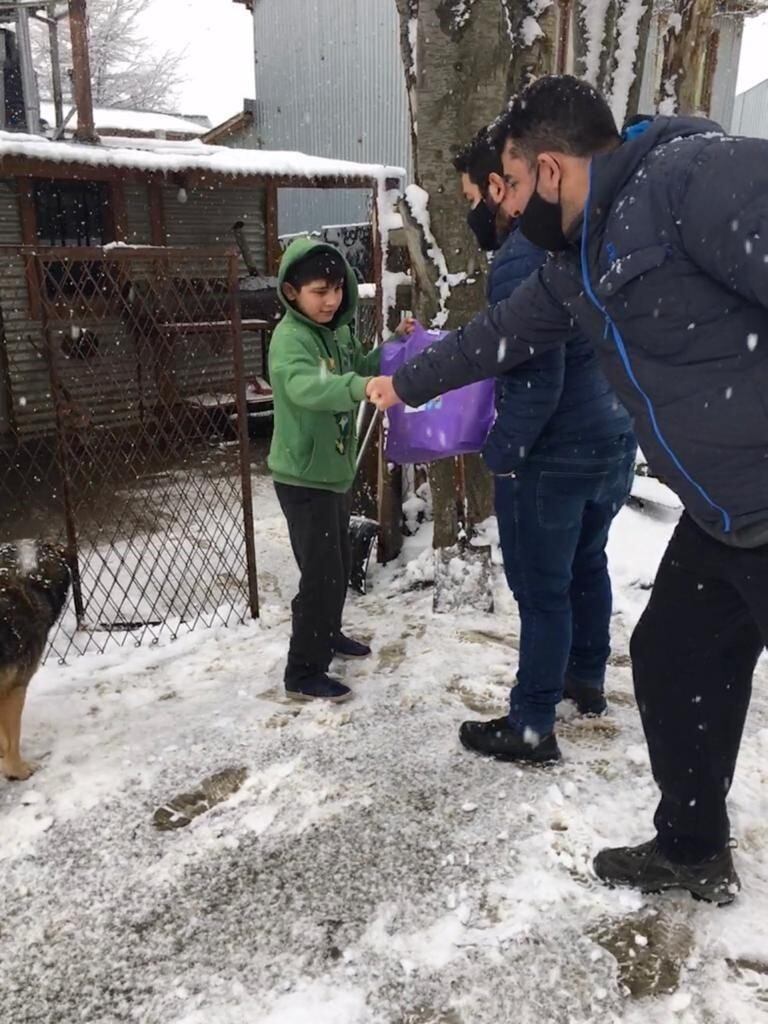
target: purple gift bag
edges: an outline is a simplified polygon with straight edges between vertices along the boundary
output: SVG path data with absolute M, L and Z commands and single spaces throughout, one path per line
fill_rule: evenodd
M 385 446 L 386 458 L 398 464 L 424 463 L 464 454 L 476 453 L 482 449 L 494 420 L 495 410 L 494 380 L 485 380 L 448 393 L 414 409 L 401 405 L 388 409 L 389 426 Z M 382 350 L 381 373 L 388 376 L 427 348 L 443 339 L 447 332 L 427 330 L 418 322 L 413 333 L 404 340 L 386 343 Z

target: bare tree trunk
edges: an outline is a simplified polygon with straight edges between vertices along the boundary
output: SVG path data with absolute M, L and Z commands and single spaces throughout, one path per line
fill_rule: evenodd
M 669 23 L 670 27 L 664 38 L 664 53 L 659 100 L 660 106 L 666 104 L 666 111 L 684 114 L 706 113 L 709 101 L 706 97 L 708 92 L 706 72 L 709 64 L 710 49 L 714 15 L 718 12 L 716 0 L 676 0 L 674 14 Z
M 646 0 L 646 7 L 640 22 L 638 31 L 639 36 L 634 68 L 635 76 L 628 97 L 626 116 L 630 117 L 639 114 L 649 114 L 653 111 L 643 111 L 639 110 L 643 75 L 647 53 L 653 16 L 654 0 Z
M 415 181 L 428 193 L 430 226 L 439 255 L 429 258 L 424 237 L 409 243 L 412 260 L 421 266 L 416 272 L 415 313 L 420 320 L 451 328 L 463 325 L 485 305 L 485 285 L 475 240 L 466 225 L 466 208 L 451 160 L 457 149 L 502 111 L 512 93 L 532 77 L 552 70 L 554 15 L 550 12 L 542 16 L 540 28 L 527 3 L 505 0 L 396 0 L 401 26 L 401 44 L 412 122 Z M 435 522 L 435 548 L 449 547 L 457 542 L 459 516 L 453 459 L 433 466 L 430 474 Z M 478 456 L 465 458 L 466 524 L 470 530 L 492 512 L 492 481 Z M 448 278 L 463 274 L 470 279 L 447 289 Z
M 586 78 L 609 100 L 619 129 L 627 117 L 638 112 L 643 70 L 653 14 L 654 0 L 645 0 L 640 7 L 631 0 L 580 0 L 574 27 L 574 49 L 576 73 Z

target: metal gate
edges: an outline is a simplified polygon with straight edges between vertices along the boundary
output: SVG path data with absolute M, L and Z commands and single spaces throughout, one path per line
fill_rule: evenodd
M 105 650 L 110 644 L 139 644 L 204 626 L 225 625 L 258 614 L 246 392 L 246 361 L 237 298 L 237 257 L 221 250 L 183 250 L 114 246 L 103 249 L 48 249 L 24 256 L 39 308 L 40 343 L 50 376 L 56 435 L 46 443 L 37 437 L 31 445 L 44 477 L 25 462 L 26 443 L 12 453 L 20 474 L 13 499 L 24 501 L 32 479 L 50 511 L 47 533 L 63 538 L 74 577 L 70 604 L 51 637 L 51 651 L 62 660 L 73 651 Z M 253 366 L 261 351 L 253 337 L 247 363 Z

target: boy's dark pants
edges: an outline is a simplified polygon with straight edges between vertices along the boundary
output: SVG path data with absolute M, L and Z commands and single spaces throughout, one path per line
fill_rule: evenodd
M 725 800 L 733 778 L 756 663 L 764 645 L 768 643 L 768 546 L 752 549 L 731 548 L 706 535 L 685 513 L 673 536 L 657 574 L 649 603 L 630 641 L 635 689 L 648 745 L 653 773 L 662 795 L 654 818 L 661 849 L 673 861 L 695 863 L 719 852 L 727 845 L 730 833 Z
M 349 528 L 352 492 L 340 493 L 313 488 L 274 483 L 277 495 L 287 521 L 292 549 L 301 574 L 299 590 L 292 603 L 292 633 L 285 675 L 285 683 L 297 683 L 304 679 L 327 672 L 333 655 L 334 641 L 340 632 L 351 563 Z

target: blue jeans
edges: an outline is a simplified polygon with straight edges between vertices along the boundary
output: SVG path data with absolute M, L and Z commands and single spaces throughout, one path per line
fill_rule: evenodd
M 579 445 L 547 455 L 532 456 L 513 476 L 496 477 L 495 500 L 506 577 L 519 606 L 521 629 L 517 684 L 510 693 L 510 719 L 514 727 L 544 736 L 553 731 L 556 705 L 562 698 L 565 676 L 575 684 L 602 689 L 610 650 L 609 637 L 612 597 L 605 550 L 610 524 L 628 497 L 633 475 L 636 445 L 631 434 L 606 442 Z

